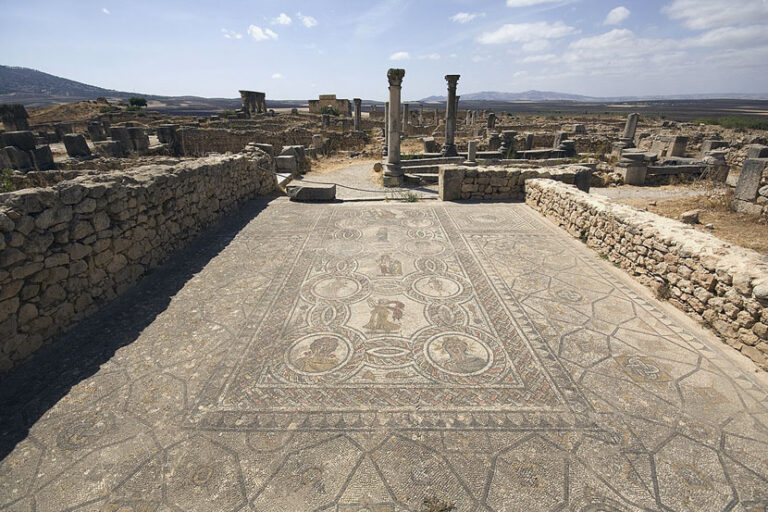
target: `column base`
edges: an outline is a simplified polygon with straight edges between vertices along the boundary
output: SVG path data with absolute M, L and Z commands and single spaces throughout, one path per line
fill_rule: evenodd
M 384 175 L 382 179 L 383 179 L 383 186 L 387 188 L 401 187 L 404 182 L 404 175 L 395 176 L 389 175 Z
M 455 144 L 450 144 L 452 145 L 447 145 L 443 146 L 441 153 L 443 157 L 453 157 L 458 156 L 458 152 L 456 147 Z

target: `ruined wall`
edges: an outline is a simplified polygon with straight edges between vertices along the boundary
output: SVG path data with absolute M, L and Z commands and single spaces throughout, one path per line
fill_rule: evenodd
M 247 143 L 252 142 L 272 144 L 276 153 L 280 152 L 283 146 L 290 145 L 297 145 L 310 146 L 313 132 L 308 130 L 297 128 L 273 132 L 257 130 L 239 131 L 223 129 L 202 129 L 185 127 L 177 131 L 177 139 L 176 143 L 181 156 L 203 156 L 210 153 L 240 152 L 244 149 Z
M 728 244 L 711 235 L 699 232 L 679 222 L 612 202 L 604 197 L 590 195 L 551 180 L 533 180 L 526 183 L 526 203 L 560 225 L 618 266 L 628 271 L 644 284 L 653 288 L 659 298 L 665 299 L 715 330 L 729 345 L 740 351 L 764 369 L 768 371 L 768 264 L 757 252 Z
M 734 191 L 734 198 L 731 204 L 732 209 L 738 212 L 762 216 L 768 219 L 768 158 L 749 158 L 745 160 Z
M 5 371 L 34 352 L 53 337 L 124 291 L 147 271 L 155 267 L 190 238 L 236 205 L 255 196 L 272 193 L 277 188 L 271 157 L 256 151 L 253 155 L 217 156 L 173 165 L 150 165 L 128 170 L 81 177 L 46 188 L 29 189 L 0 195 L 0 371 Z
M 578 174 L 585 172 L 591 173 L 588 168 L 577 166 L 568 166 L 560 168 L 549 167 L 530 169 L 494 167 L 458 167 L 442 167 L 439 172 L 439 192 L 441 200 L 496 200 L 523 199 L 525 195 L 525 184 L 527 180 L 538 178 L 548 178 L 568 184 L 574 184 Z

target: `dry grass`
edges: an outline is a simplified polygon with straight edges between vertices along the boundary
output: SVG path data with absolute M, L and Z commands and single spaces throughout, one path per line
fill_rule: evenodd
M 652 212 L 673 219 L 678 220 L 681 213 L 691 210 L 698 209 L 703 210 L 699 216 L 700 224 L 694 225 L 695 229 L 712 234 L 729 243 L 752 249 L 764 254 L 768 254 L 768 221 L 758 216 L 739 213 L 731 211 L 729 205 L 732 198 L 732 192 L 716 188 L 709 184 L 702 183 L 691 186 L 702 189 L 702 195 L 686 197 L 671 197 L 662 199 L 636 198 L 617 199 L 614 201 Z M 715 229 L 706 229 L 706 224 L 712 224 Z

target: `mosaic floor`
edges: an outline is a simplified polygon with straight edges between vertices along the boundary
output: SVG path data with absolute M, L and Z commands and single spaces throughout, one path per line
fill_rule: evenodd
M 722 344 L 658 303 L 582 245 L 521 204 L 368 203 L 311 206 L 276 199 L 216 229 L 4 382 L 0 396 L 5 457 L 0 465 L 0 510 L 43 511 L 406 511 L 441 510 L 440 503 L 460 511 L 768 510 L 768 391 L 747 366 L 724 355 Z

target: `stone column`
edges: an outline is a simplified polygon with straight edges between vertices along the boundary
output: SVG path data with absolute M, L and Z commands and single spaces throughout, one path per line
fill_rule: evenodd
M 360 98 L 353 98 L 354 106 L 354 125 L 353 127 L 355 132 L 361 131 L 361 114 L 362 104 Z
M 445 75 L 448 87 L 448 94 L 446 104 L 446 128 L 445 143 L 442 150 L 443 156 L 452 157 L 458 155 L 455 143 L 455 137 L 457 110 L 458 101 L 456 93 L 457 85 L 460 75 Z
M 388 128 L 387 138 L 388 142 L 388 149 L 386 167 L 384 173 L 384 186 L 398 186 L 402 184 L 403 176 L 403 172 L 400 163 L 400 121 L 399 116 L 400 112 L 401 92 L 402 83 L 405 73 L 405 69 L 398 69 L 392 68 L 388 70 L 389 92 L 389 105 Z
M 424 125 L 424 108 L 423 103 L 419 105 L 419 125 L 423 127 Z
M 472 140 L 468 142 L 468 152 L 467 159 L 463 164 L 473 166 L 477 164 L 476 163 L 477 146 L 478 144 L 476 140 Z
M 490 113 L 487 119 L 487 127 L 490 131 L 491 130 L 495 129 L 496 120 L 496 116 L 494 112 Z
M 409 132 L 410 119 L 409 104 L 404 102 L 403 107 L 402 130 L 403 134 L 407 136 Z
M 388 126 L 389 112 L 389 102 L 385 102 L 384 107 L 384 119 L 383 117 L 384 125 L 383 131 L 384 133 L 384 142 L 382 152 L 382 156 L 387 156 L 388 146 L 388 136 L 389 130 Z
M 628 115 L 626 123 L 624 132 L 622 138 L 629 141 L 633 141 L 634 139 L 636 129 L 639 118 L 639 114 L 633 113 Z

